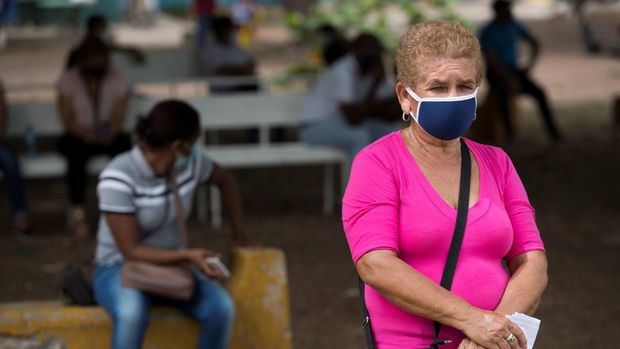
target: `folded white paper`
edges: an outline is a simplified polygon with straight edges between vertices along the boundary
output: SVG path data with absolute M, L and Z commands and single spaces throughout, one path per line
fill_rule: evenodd
M 507 315 L 508 319 L 520 327 L 524 334 L 526 338 L 527 342 L 527 348 L 532 349 L 534 345 L 539 329 L 541 321 L 533 317 L 520 313 L 515 313 L 511 315 Z

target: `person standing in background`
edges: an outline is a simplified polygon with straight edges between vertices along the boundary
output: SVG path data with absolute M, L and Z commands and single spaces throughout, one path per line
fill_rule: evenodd
M 216 9 L 216 0 L 194 0 L 194 9 L 197 16 L 196 39 L 196 43 L 197 47 L 201 47 L 205 40 L 207 33 L 212 30 L 213 21 L 213 17 Z
M 509 101 L 511 95 L 528 94 L 536 100 L 549 135 L 553 141 L 561 141 L 562 137 L 555 124 L 553 114 L 544 91 L 541 87 L 530 78 L 531 71 L 537 60 L 540 44 L 526 27 L 514 19 L 511 12 L 511 3 L 506 0 L 496 0 L 493 4 L 493 9 L 495 13 L 495 18 L 481 30 L 479 37 L 481 46 L 487 65 L 487 78 L 490 85 L 490 89 L 497 93 L 501 116 L 504 124 L 509 144 L 514 141 L 514 132 Z M 519 40 L 524 40 L 530 47 L 531 54 L 528 62 L 523 68 L 518 65 L 518 46 Z
M 19 161 L 16 154 L 8 145 L 5 140 L 6 135 L 8 128 L 8 114 L 4 88 L 0 81 L 0 170 L 3 175 L 7 193 L 12 206 L 13 222 L 13 230 L 19 234 L 29 235 L 31 233 L 30 224 L 27 215 L 23 183 L 20 171 Z
M 16 9 L 17 5 L 17 0 L 0 0 L 0 49 L 4 49 L 7 44 L 7 37 L 5 28 L 5 25 L 12 22 L 15 16 Z
M 87 162 L 91 156 L 102 154 L 114 156 L 131 148 L 131 140 L 129 135 L 122 132 L 129 95 L 129 88 L 121 73 L 110 67 L 108 46 L 99 39 L 92 38 L 82 44 L 77 51 L 77 62 L 76 66 L 64 72 L 57 83 L 59 115 L 65 132 L 59 141 L 58 150 L 67 159 L 68 167 L 67 180 L 72 208 L 72 219 L 74 234 L 77 238 L 82 238 L 89 234 L 84 205 L 87 175 L 86 170 Z

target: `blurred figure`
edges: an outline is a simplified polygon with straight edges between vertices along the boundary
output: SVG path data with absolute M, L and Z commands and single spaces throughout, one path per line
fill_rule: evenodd
M 348 43 L 341 33 L 333 25 L 325 24 L 318 28 L 317 33 L 321 49 L 322 59 L 326 66 L 331 66 L 335 62 L 346 54 L 348 50 Z
M 58 145 L 59 152 L 66 157 L 68 164 L 67 182 L 72 206 L 72 217 L 75 236 L 79 238 L 86 236 L 89 232 L 84 209 L 87 174 L 86 169 L 88 159 L 94 155 L 103 154 L 113 156 L 127 150 L 132 146 L 129 135 L 122 132 L 129 95 L 128 86 L 123 77 L 119 72 L 110 67 L 108 46 L 99 39 L 91 38 L 82 44 L 76 52 L 76 66 L 64 72 L 57 83 L 59 113 L 65 133 L 61 138 Z
M 255 61 L 252 55 L 238 46 L 235 37 L 236 27 L 230 18 L 224 16 L 213 19 L 213 31 L 214 37 L 210 40 L 206 40 L 199 54 L 199 60 L 200 70 L 205 76 L 228 77 L 235 76 L 250 77 L 255 75 Z M 250 79 L 252 81 L 246 82 L 247 81 L 218 84 L 210 84 L 211 92 L 216 93 L 255 91 L 259 91 L 259 84 L 258 80 Z
M 7 37 L 6 32 L 4 27 L 12 22 L 15 16 L 17 4 L 17 0 L 0 0 L 0 49 L 5 48 L 7 43 Z
M 23 184 L 20 172 L 20 167 L 16 153 L 11 149 L 5 141 L 6 134 L 8 129 L 8 118 L 7 107 L 4 90 L 2 83 L 0 81 L 0 170 L 3 175 L 7 193 L 12 206 L 13 222 L 13 229 L 16 233 L 28 235 L 31 233 L 30 224 L 27 217 L 27 212 Z
M 113 318 L 112 349 L 140 349 L 148 323 L 150 306 L 162 302 L 162 298 L 126 285 L 120 276 L 127 261 L 161 265 L 191 267 L 191 273 L 195 282 L 193 293 L 189 300 L 165 300 L 166 304 L 175 306 L 200 322 L 198 348 L 211 349 L 227 349 L 232 329 L 234 314 L 234 304 L 226 289 L 217 281 L 225 277 L 205 259 L 216 254 L 204 248 L 188 248 L 184 242 L 185 221 L 190 214 L 195 193 L 199 186 L 209 184 L 217 186 L 221 191 L 224 204 L 231 220 L 234 246 L 256 246 L 246 237 L 241 199 L 233 176 L 202 153 L 198 140 L 201 128 L 197 111 L 186 103 L 175 100 L 167 100 L 159 103 L 135 126 L 139 144 L 129 151 L 118 156 L 102 172 L 98 186 L 99 206 L 102 213 L 100 220 L 93 278 L 93 287 L 96 300 Z M 146 199 L 142 193 L 150 193 Z
M 109 34 L 107 20 L 102 16 L 98 15 L 94 15 L 89 17 L 87 21 L 86 32 L 80 43 L 74 48 L 70 52 L 66 62 L 66 68 L 70 69 L 74 67 L 77 61 L 76 55 L 79 48 L 81 46 L 86 42 L 94 38 L 103 41 L 111 52 L 120 52 L 129 55 L 135 63 L 142 64 L 146 61 L 143 52 L 136 48 L 132 47 L 116 45 L 112 41 Z
M 142 26 L 150 26 L 155 24 L 159 18 L 160 7 L 159 6 L 159 0 L 130 0 L 130 1 L 126 9 L 126 15 L 130 22 L 135 25 Z
M 196 40 L 197 47 L 201 47 L 204 43 L 206 35 L 211 31 L 213 22 L 213 18 L 216 8 L 216 0 L 194 0 L 194 6 L 197 17 Z
M 235 0 L 231 7 L 231 16 L 233 21 L 238 27 L 237 39 L 239 44 L 243 47 L 249 47 L 253 41 L 254 31 L 254 26 L 253 21 L 256 10 L 256 1 L 252 0 Z
M 480 31 L 480 42 L 487 64 L 487 79 L 493 92 L 497 93 L 501 116 L 504 123 L 508 142 L 514 142 L 514 134 L 511 111 L 509 104 L 510 95 L 526 94 L 535 98 L 543 117 L 548 134 L 554 141 L 558 141 L 562 138 L 554 122 L 554 118 L 543 89 L 529 77 L 530 71 L 535 64 L 539 53 L 539 45 L 537 41 L 525 26 L 513 19 L 510 2 L 506 0 L 496 0 L 493 4 L 495 18 Z M 525 67 L 518 67 L 518 40 L 524 40 L 529 44 L 531 52 L 528 62 Z
M 244 76 L 253 75 L 255 70 L 255 62 L 251 54 L 239 47 L 236 42 L 235 37 L 236 28 L 230 17 L 218 17 L 213 20 L 213 32 L 214 36 L 212 40 L 206 40 L 200 52 L 200 60 L 202 72 L 208 76 Z
M 320 78 L 302 106 L 300 114 L 301 124 L 300 136 L 303 141 L 310 144 L 325 145 L 340 148 L 346 151 L 350 161 L 364 146 L 399 127 L 393 122 L 395 115 L 401 116 L 395 98 L 393 79 L 387 77 L 382 60 L 383 46 L 377 38 L 368 34 L 362 34 L 351 44 L 351 52 L 332 64 Z

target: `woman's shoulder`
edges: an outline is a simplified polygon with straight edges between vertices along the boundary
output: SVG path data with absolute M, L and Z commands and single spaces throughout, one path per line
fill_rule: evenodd
M 381 158 L 392 158 L 397 155 L 400 145 L 401 140 L 400 129 L 389 133 L 366 146 L 358 154 L 358 156 L 378 156 Z
M 109 179 L 121 180 L 130 184 L 134 184 L 137 173 L 136 169 L 132 162 L 130 151 L 127 151 L 116 156 L 107 164 L 99 176 L 99 180 L 101 181 Z
M 475 155 L 477 159 L 483 161 L 491 172 L 501 175 L 505 174 L 511 163 L 511 161 L 507 153 L 502 148 L 495 146 L 479 143 L 469 139 L 465 139 L 468 146 Z
M 79 72 L 77 68 L 71 68 L 61 72 L 56 83 L 57 88 L 63 90 L 75 88 L 79 87 L 80 79 Z
M 355 156 L 354 165 L 369 164 L 379 164 L 386 168 L 391 168 L 400 161 L 400 155 L 402 152 L 401 146 L 398 142 L 402 142 L 400 134 L 400 130 L 389 133 L 365 147 Z

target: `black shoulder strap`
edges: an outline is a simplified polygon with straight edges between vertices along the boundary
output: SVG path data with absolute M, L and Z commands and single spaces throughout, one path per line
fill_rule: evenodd
M 451 288 L 460 251 L 467 222 L 469 203 L 471 175 L 471 162 L 469 149 L 461 137 L 461 167 L 459 191 L 459 197 L 457 207 L 457 215 L 455 227 L 448 255 L 440 284 L 445 289 L 450 290 Z M 441 323 L 434 322 L 434 340 L 431 349 L 438 349 L 439 345 L 447 344 L 447 340 L 442 340 L 438 338 L 441 327 Z
M 375 347 L 374 335 L 371 327 L 369 314 L 366 306 L 365 299 L 365 284 L 358 275 L 358 281 L 359 291 L 361 299 L 361 304 L 363 321 L 362 325 L 365 336 L 366 345 L 366 349 L 374 349 Z
M 460 251 L 467 222 L 469 202 L 471 175 L 471 160 L 469 150 L 463 139 L 461 137 L 461 165 L 459 191 L 459 197 L 457 207 L 457 217 L 453 235 L 446 263 L 444 268 L 440 285 L 449 290 L 451 289 L 459 253 Z M 363 326 L 366 342 L 366 349 L 374 349 L 375 345 L 374 336 L 372 331 L 371 322 L 365 302 L 365 285 L 362 280 L 358 276 L 359 291 L 361 298 L 362 306 Z M 441 323 L 435 322 L 434 327 L 435 334 L 433 343 L 430 348 L 437 349 L 439 345 L 447 344 L 449 342 L 438 338 L 441 327 Z

